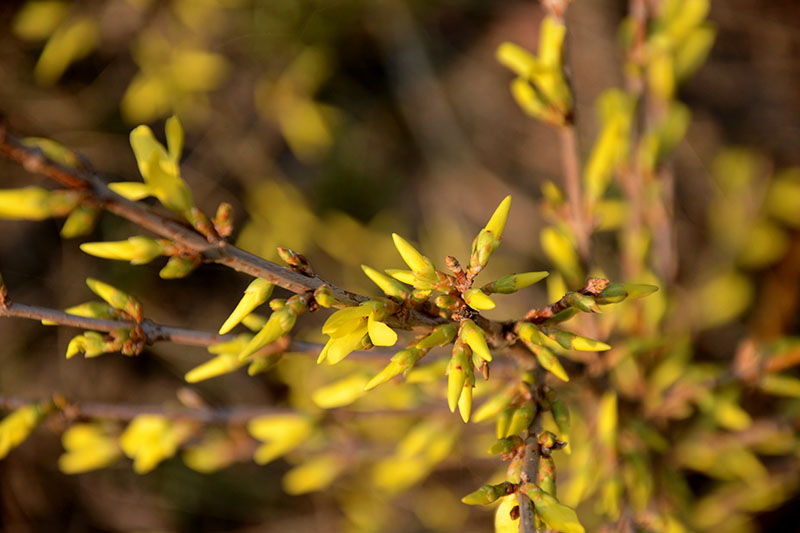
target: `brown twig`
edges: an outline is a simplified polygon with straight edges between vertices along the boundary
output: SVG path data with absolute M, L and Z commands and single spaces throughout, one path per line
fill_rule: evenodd
M 558 301 L 542 308 L 531 309 L 523 318 L 523 321 L 539 324 L 544 322 L 570 306 L 570 293 L 568 293 Z M 600 278 L 589 278 L 584 287 L 577 292 L 584 295 L 595 296 L 601 293 L 610 282 L 606 279 Z
M 130 328 L 134 325 L 128 321 L 103 319 L 79 316 L 52 309 L 13 302 L 0 306 L 0 317 L 14 317 L 40 321 L 45 320 L 61 325 L 96 331 L 108 332 L 120 329 Z M 145 336 L 145 343 L 150 344 L 161 341 L 190 346 L 208 346 L 234 339 L 234 334 L 223 334 L 164 325 L 145 318 L 139 325 Z M 292 339 L 286 352 L 301 353 L 312 355 L 318 355 L 322 348 L 321 344 Z M 394 351 L 374 349 L 369 351 L 361 350 L 353 351 L 350 356 L 374 359 L 379 358 L 384 359 L 392 355 Z M 268 346 L 261 350 L 269 350 Z
M 315 276 L 305 276 L 242 250 L 220 238 L 210 242 L 205 237 L 188 226 L 145 205 L 128 200 L 109 189 L 104 180 L 97 172 L 65 167 L 49 159 L 37 148 L 25 146 L 18 137 L 8 132 L 5 124 L 0 124 L 0 153 L 29 171 L 43 175 L 67 187 L 88 191 L 90 198 L 101 207 L 131 222 L 160 236 L 171 240 L 187 251 L 202 256 L 205 261 L 218 263 L 255 277 L 261 278 L 296 293 L 313 291 L 323 285 L 330 287 L 336 298 L 338 307 L 356 305 L 363 302 L 369 298 L 335 286 Z M 413 310 L 404 319 L 394 318 L 389 324 L 400 329 L 408 329 L 418 326 L 432 327 L 441 323 L 445 320 L 428 316 Z
M 127 405 L 87 402 L 74 402 L 55 395 L 52 403 L 68 418 L 74 420 L 100 418 L 126 421 L 145 414 L 157 414 L 176 420 L 190 420 L 205 424 L 219 424 L 244 423 L 257 416 L 289 414 L 299 412 L 295 409 L 278 407 L 250 406 L 241 406 L 221 408 L 199 408 L 173 407 L 157 405 Z M 332 409 L 326 412 L 339 421 L 357 417 L 381 417 L 393 415 L 423 416 L 435 411 L 447 412 L 444 408 L 437 408 L 437 406 L 426 406 L 399 410 L 382 409 L 374 410 Z M 39 401 L 10 396 L 0 396 L 0 410 L 4 411 L 13 410 Z

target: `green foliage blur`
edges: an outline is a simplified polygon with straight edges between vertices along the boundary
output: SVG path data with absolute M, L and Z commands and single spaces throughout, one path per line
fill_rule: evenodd
M 381 271 L 401 265 L 391 233 L 405 235 L 439 266 L 449 254 L 469 263 L 470 241 L 507 193 L 515 197 L 502 242 L 481 277 L 486 283 L 510 272 L 551 271 L 545 283 L 496 299 L 504 304 L 481 313 L 494 320 L 516 319 L 581 287 L 589 275 L 661 287 L 654 295 L 573 319 L 569 330 L 609 343 L 611 351 L 574 352 L 557 337 L 548 345 L 549 383 L 563 405 L 544 416 L 544 427 L 570 444 L 553 455 L 555 495 L 530 493 L 540 517 L 572 523 L 571 507 L 587 531 L 768 531 L 794 528 L 800 481 L 800 314 L 800 176 L 793 76 L 770 63 L 795 41 L 781 14 L 797 12 L 790 2 L 743 2 L 770 22 L 698 0 L 663 0 L 641 38 L 624 2 L 573 0 L 560 30 L 537 2 L 206 0 L 29 0 L 0 6 L 0 109 L 14 129 L 56 140 L 86 157 L 119 185 L 138 180 L 146 156 L 130 151 L 129 132 L 136 129 L 175 189 L 153 186 L 155 167 L 142 171 L 149 193 L 197 228 L 193 205 L 211 214 L 222 201 L 233 205 L 236 245 L 278 263 L 280 246 L 304 254 L 322 278 L 360 294 L 380 295 L 360 265 Z M 214 352 L 165 344 L 148 347 L 143 357 L 62 358 L 77 351 L 68 331 L 4 319 L 0 321 L 0 394 L 42 400 L 56 392 L 85 401 L 146 405 L 289 406 L 297 414 L 208 429 L 199 438 L 190 423 L 150 417 L 128 424 L 91 420 L 69 426 L 57 417 L 34 429 L 46 409 L 38 404 L 0 422 L 15 439 L 0 443 L 0 516 L 0 530 L 467 531 L 516 531 L 508 495 L 489 508 L 464 506 L 462 497 L 510 476 L 501 460 L 486 453 L 513 423 L 507 388 L 523 379 L 510 361 L 475 382 L 473 418 L 467 425 L 445 408 L 447 359 L 429 357 L 398 380 L 364 391 L 392 355 L 317 366 L 313 357 L 289 354 L 247 374 L 238 355 L 250 337 Z M 87 299 L 82 277 L 100 278 L 139 298 L 150 319 L 216 332 L 252 280 L 213 265 L 166 271 L 158 242 L 129 240 L 138 231 L 110 214 L 82 213 L 89 240 L 124 243 L 94 249 L 94 255 L 145 254 L 144 267 L 89 257 L 48 216 L 63 216 L 63 205 L 48 203 L 43 188 L 0 198 L 0 218 L 36 218 L 45 222 L 0 220 L 0 271 L 14 298 L 62 309 Z M 586 258 L 569 207 L 557 132 L 575 120 L 586 219 L 595 232 Z M 330 313 L 317 312 L 292 321 L 294 337 L 323 344 L 322 324 Z M 2 189 L 35 185 L 24 171 L 2 162 Z M 360 413 L 406 409 L 411 413 L 336 418 L 340 406 Z M 174 113 L 183 125 L 178 151 L 175 130 L 164 124 Z M 261 304 L 273 288 L 252 287 Z M 104 341 L 83 335 L 85 346 Z

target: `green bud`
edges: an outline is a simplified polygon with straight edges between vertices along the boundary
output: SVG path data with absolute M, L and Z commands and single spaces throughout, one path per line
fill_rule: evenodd
M 96 357 L 106 352 L 105 347 L 104 335 L 98 332 L 92 331 L 87 331 L 80 335 L 74 337 L 68 344 L 66 355 L 68 359 L 79 353 L 84 353 L 86 358 Z
M 101 211 L 97 206 L 78 206 L 69 214 L 65 221 L 60 233 L 61 237 L 65 238 L 72 238 L 89 234 L 94 228 L 97 220 Z
M 262 356 L 258 355 L 253 357 L 247 371 L 248 375 L 251 376 L 266 372 L 276 366 L 283 356 L 283 353 L 274 353 Z
M 143 313 L 141 304 L 135 298 L 112 286 L 98 280 L 91 278 L 86 278 L 87 285 L 90 289 L 113 307 L 121 310 L 125 312 L 136 320 L 136 322 L 141 322 Z
M 548 337 L 556 341 L 563 349 L 571 349 L 583 351 L 603 351 L 608 350 L 612 347 L 603 342 L 585 337 L 566 331 L 553 328 L 543 331 Z
M 615 282 L 610 282 L 604 289 L 595 299 L 597 304 L 604 305 L 619 303 L 627 299 L 635 299 L 645 297 L 653 293 L 658 290 L 657 286 L 642 284 L 630 284 Z
M 108 259 L 129 261 L 133 264 L 144 264 L 148 263 L 164 253 L 164 244 L 157 240 L 140 236 L 133 236 L 124 241 L 98 242 L 90 242 L 81 244 L 80 249 L 86 253 L 98 257 Z
M 496 422 L 496 435 L 498 439 L 506 437 L 509 433 L 508 429 L 513 415 L 517 408 L 512 407 L 508 407 L 499 412 Z
M 583 294 L 576 292 L 571 292 L 564 296 L 566 303 L 579 310 L 588 313 L 594 313 L 601 312 L 593 296 Z
M 481 422 L 499 414 L 507 406 L 511 399 L 510 391 L 507 388 L 506 390 L 493 396 L 479 407 L 476 411 L 473 418 L 474 423 Z
M 273 284 L 261 278 L 252 281 L 244 291 L 244 295 L 239 302 L 234 310 L 219 329 L 219 334 L 225 334 L 235 327 L 241 320 L 252 312 L 256 308 L 268 300 L 272 293 L 274 288 Z
M 519 322 L 517 328 L 519 337 L 525 342 L 540 345 L 544 342 L 539 328 L 529 322 Z
M 555 496 L 543 490 L 534 483 L 528 483 L 526 486 L 527 495 L 532 500 L 536 513 L 547 526 L 548 528 L 565 533 L 584 533 L 585 529 L 580 523 L 574 510 L 558 502 Z
M 555 464 L 553 458 L 542 454 L 539 458 L 539 468 L 537 472 L 537 478 L 536 483 L 542 490 L 556 496 L 556 483 Z
M 273 312 L 264 328 L 254 336 L 244 349 L 238 354 L 239 360 L 245 360 L 259 350 L 277 340 L 291 330 L 298 316 L 290 311 L 287 307 Z
M 198 267 L 200 263 L 200 259 L 197 257 L 191 257 L 171 256 L 164 267 L 159 272 L 159 276 L 163 279 L 180 279 L 186 277 Z
M 332 307 L 335 302 L 335 297 L 331 288 L 325 285 L 322 285 L 315 290 L 314 295 L 315 300 L 320 306 L 324 308 L 328 308 Z
M 441 309 L 453 311 L 458 307 L 458 299 L 452 295 L 446 294 L 440 294 L 436 296 L 434 301 L 436 306 Z
M 486 294 L 479 289 L 473 288 L 463 292 L 463 297 L 466 303 L 472 308 L 478 310 L 489 310 L 495 308 L 495 302 Z
M 502 236 L 509 214 L 511 202 L 511 196 L 508 194 L 498 206 L 491 217 L 484 229 L 492 234 L 494 239 L 499 242 L 502 238 Z
M 473 367 L 471 359 L 471 353 L 468 347 L 462 341 L 457 341 L 453 349 L 447 373 L 448 375 L 448 405 L 451 412 L 454 412 L 461 396 L 465 389 L 465 384 L 468 380 L 468 376 L 472 373 L 474 379 Z
M 468 505 L 486 505 L 492 503 L 502 497 L 512 493 L 515 488 L 514 484 L 507 481 L 502 482 L 502 483 L 495 485 L 486 484 L 474 492 L 462 498 L 461 501 Z
M 407 241 L 394 232 L 392 236 L 397 249 L 404 261 L 414 273 L 418 277 L 426 281 L 436 282 L 437 278 L 434 267 L 431 261 L 420 253 Z
M 417 286 L 419 281 L 414 274 L 414 272 L 409 270 L 395 269 L 386 269 L 385 273 L 397 280 L 408 285 Z
M 248 328 L 249 330 L 257 332 L 261 330 L 266 324 L 268 320 L 268 317 L 255 313 L 251 313 L 242 319 L 241 324 Z
M 570 415 L 568 407 L 563 402 L 563 401 L 552 392 L 548 395 L 551 405 L 551 409 L 554 420 L 559 430 L 561 440 L 567 441 L 570 425 Z
M 0 218 L 13 219 L 42 220 L 51 217 L 51 213 L 48 203 L 50 193 L 48 190 L 40 187 L 31 186 L 26 188 L 0 190 Z
M 233 353 L 223 353 L 190 370 L 185 376 L 185 381 L 189 383 L 195 383 L 223 375 L 234 371 L 246 364 L 246 360 L 240 360 L 237 354 Z
M 483 268 L 487 263 L 492 253 L 499 245 L 500 241 L 495 238 L 492 233 L 484 229 L 476 237 L 473 241 L 470 259 L 470 268 L 474 270 Z
M 513 435 L 510 437 L 505 437 L 498 440 L 489 448 L 488 453 L 492 455 L 509 454 L 519 447 L 524 446 L 524 442 L 518 435 Z
M 289 298 L 286 303 L 287 308 L 296 316 L 298 316 L 307 310 L 309 302 L 309 297 L 303 294 L 298 294 Z
M 529 403 L 519 407 L 512 414 L 505 437 L 509 437 L 513 435 L 519 435 L 524 431 L 528 429 L 532 423 L 537 410 L 534 404 Z
M 461 331 L 460 336 L 462 340 L 468 344 L 473 351 L 480 357 L 486 361 L 491 363 L 492 356 L 489 350 L 483 330 L 471 320 L 468 319 L 461 322 Z
M 563 381 L 567 382 L 569 381 L 569 377 L 558 359 L 552 351 L 545 347 L 527 342 L 523 340 L 524 343 L 528 348 L 536 356 L 537 360 L 542 367 Z
M 114 308 L 103 302 L 91 301 L 85 303 L 70 307 L 64 310 L 65 312 L 69 314 L 91 318 L 107 319 L 111 319 L 115 318 Z
M 547 277 L 550 273 L 543 271 L 538 272 L 530 272 L 518 274 L 508 274 L 484 286 L 483 290 L 488 293 L 510 294 L 536 283 Z
M 404 301 L 409 295 L 408 289 L 396 280 L 365 265 L 360 265 L 365 274 L 387 295 Z
M 364 390 L 371 390 L 377 386 L 386 382 L 398 375 L 408 372 L 424 354 L 423 350 L 416 348 L 407 348 L 396 353 L 391 359 L 389 364 L 379 373 L 375 376 L 364 386 Z
M 272 299 L 269 303 L 269 306 L 272 311 L 277 311 L 284 308 L 285 307 L 287 303 L 287 299 L 278 298 L 274 298 L 276 299 Z
M 445 346 L 452 342 L 455 337 L 457 330 L 457 325 L 454 323 L 447 323 L 435 327 L 430 334 L 420 340 L 416 343 L 415 347 L 421 350 L 429 350 L 434 347 L 441 346 Z
M 458 405 L 460 414 L 464 423 L 468 422 L 471 414 L 473 391 L 475 384 L 475 378 L 473 366 L 470 366 L 467 375 L 461 395 L 458 401 Z

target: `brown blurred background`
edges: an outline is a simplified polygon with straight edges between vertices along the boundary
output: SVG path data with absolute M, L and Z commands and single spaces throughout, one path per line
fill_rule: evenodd
M 438 262 L 449 252 L 465 258 L 472 235 L 498 201 L 511 192 L 515 199 L 502 253 L 492 265 L 493 272 L 549 269 L 538 245 L 540 185 L 546 179 L 561 183 L 557 139 L 552 129 L 523 115 L 508 94 L 509 73 L 493 59 L 496 47 L 506 39 L 535 50 L 542 9 L 534 1 L 201 1 L 81 0 L 66 4 L 64 17 L 89 21 L 91 28 L 79 41 L 96 43 L 59 71 L 36 66 L 50 33 L 18 22 L 26 2 L 4 1 L 0 9 L 0 110 L 13 131 L 53 138 L 86 155 L 96 168 L 113 180 L 139 179 L 127 135 L 138 123 L 149 123 L 162 139 L 163 119 L 176 109 L 188 131 L 182 170 L 199 206 L 209 212 L 222 200 L 234 204 L 240 245 L 275 260 L 274 246 L 286 246 L 307 254 L 323 278 L 360 292 L 374 292 L 357 267 L 363 262 L 379 269 L 397 265 L 389 237 L 391 230 L 413 237 Z M 340 512 L 324 497 L 288 498 L 277 483 L 286 466 L 279 462 L 263 468 L 244 463 L 208 477 L 192 472 L 173 459 L 148 476 L 136 476 L 125 466 L 77 477 L 63 476 L 55 466 L 60 447 L 57 433 L 44 428 L 0 464 L 0 529 L 7 531 L 340 531 Z M 707 63 L 679 94 L 693 111 L 693 125 L 675 157 L 676 213 L 681 261 L 679 284 L 703 269 L 695 252 L 706 246 L 705 211 L 711 190 L 710 163 L 721 147 L 743 144 L 763 154 L 764 170 L 800 164 L 800 4 L 790 1 L 733 0 L 715 3 L 709 18 L 717 25 L 717 40 Z M 165 323 L 215 331 L 246 285 L 246 279 L 219 266 L 204 266 L 184 281 L 159 280 L 160 263 L 137 267 L 82 255 L 76 242 L 59 239 L 59 222 L 0 221 L 0 226 L 0 269 L 14 300 L 61 309 L 91 298 L 82 278 L 99 277 L 141 297 L 149 317 Z M 173 403 L 184 373 L 206 356 L 204 350 L 158 344 L 136 360 L 115 356 L 65 361 L 63 354 L 72 331 L 9 318 L 0 322 L 0 393 L 35 399 L 58 391 L 76 399 L 126 403 Z M 593 104 L 600 91 L 623 83 L 615 30 L 627 9 L 626 2 L 575 0 L 569 11 L 569 60 L 573 72 L 581 153 L 586 156 L 598 129 Z M 249 378 L 240 372 L 196 387 L 206 402 L 222 405 L 282 403 L 287 393 L 275 376 Z M 466 494 L 485 479 L 487 468 L 463 465 L 437 474 L 433 480 Z M 743 332 L 733 327 L 710 334 L 705 344 L 713 359 L 728 356 Z M 89 240 L 122 239 L 139 231 L 107 213 Z M 0 185 L 4 188 L 44 182 L 0 160 Z M 614 242 L 597 242 L 598 263 L 614 276 Z M 458 530 L 483 532 L 491 526 L 488 514 L 474 514 Z M 437 526 L 412 518 L 396 531 L 437 531 Z M 791 524 L 792 513 L 788 504 L 763 524 Z M 531 301 L 516 299 L 502 313 L 522 312 Z M 321 341 L 311 321 L 303 323 L 305 338 Z M 798 333 L 800 316 L 787 317 L 789 332 Z

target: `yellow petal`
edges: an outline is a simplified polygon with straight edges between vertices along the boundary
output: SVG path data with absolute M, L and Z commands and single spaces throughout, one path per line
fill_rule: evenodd
M 368 320 L 368 332 L 373 344 L 377 346 L 393 346 L 397 341 L 397 334 L 388 326 L 385 323 L 374 320 L 373 315 L 369 315 Z

